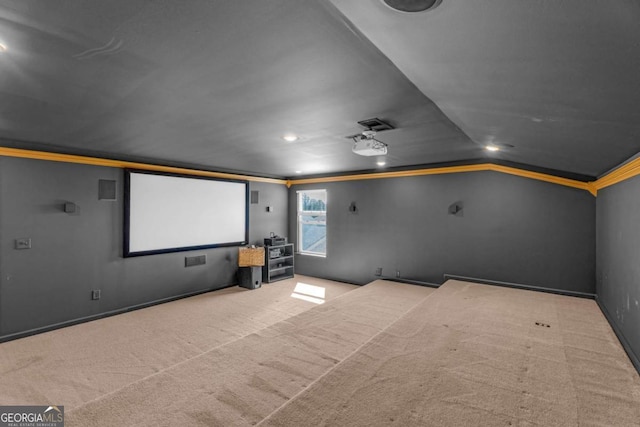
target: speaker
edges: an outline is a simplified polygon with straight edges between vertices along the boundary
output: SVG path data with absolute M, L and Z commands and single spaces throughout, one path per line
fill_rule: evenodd
M 107 200 L 116 201 L 116 181 L 112 180 L 107 180 L 99 179 L 99 189 L 98 200 Z
M 253 204 L 258 204 L 259 202 L 259 191 L 251 191 L 250 194 L 250 203 Z
M 443 0 L 383 0 L 385 4 L 394 9 L 398 11 L 403 12 L 412 13 L 425 11 L 433 9 L 439 5 Z
M 261 287 L 262 281 L 262 266 L 252 266 L 250 267 L 240 267 L 238 272 L 239 280 L 239 286 L 244 288 L 251 289 L 256 289 Z

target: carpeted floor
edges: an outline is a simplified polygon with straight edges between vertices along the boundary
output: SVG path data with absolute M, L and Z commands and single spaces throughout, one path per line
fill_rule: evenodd
M 182 425 L 203 425 L 215 426 L 252 425 L 257 423 L 324 374 L 432 293 L 433 289 L 385 281 L 376 281 L 333 300 L 242 338 L 204 353 L 68 412 L 66 420 L 68 426 Z
M 298 281 L 324 288 L 326 302 L 357 288 L 357 286 L 297 275 L 296 279 L 272 283 L 255 290 L 233 287 L 118 315 L 0 344 L 0 403 L 4 405 L 53 404 L 64 405 L 67 411 L 218 347 L 248 335 L 314 307 L 314 303 L 290 297 Z
M 65 404 L 66 426 L 250 426 L 389 426 L 580 426 L 584 425 L 640 426 L 640 379 L 595 302 L 591 300 L 449 280 L 437 290 L 382 280 L 360 287 L 297 276 L 296 280 L 273 283 L 252 291 L 232 288 L 11 342 L 0 344 L 0 403 L 5 404 Z
M 449 281 L 397 322 L 377 336 L 357 352 L 262 422 L 262 426 L 370 426 L 377 425 L 420 426 L 640 426 L 640 379 L 594 301 L 550 294 L 453 281 Z

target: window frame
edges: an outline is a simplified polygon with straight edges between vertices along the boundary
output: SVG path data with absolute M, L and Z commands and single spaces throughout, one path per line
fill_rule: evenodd
M 327 230 L 326 226 L 327 222 L 328 200 L 328 191 L 325 189 L 311 189 L 307 190 L 298 190 L 296 196 L 297 245 L 299 254 L 304 255 L 326 258 L 327 254 Z M 325 241 L 325 252 L 317 252 L 304 250 L 302 242 L 302 228 L 305 223 L 301 218 L 306 215 L 317 216 L 324 217 L 325 229 L 325 233 L 324 237 Z M 325 205 L 325 211 L 306 211 L 301 209 L 302 200 L 301 199 L 303 194 L 308 194 L 311 193 L 324 193 Z

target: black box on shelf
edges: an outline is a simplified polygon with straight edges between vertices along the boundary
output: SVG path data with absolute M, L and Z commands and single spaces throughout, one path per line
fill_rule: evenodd
M 285 251 L 283 248 L 277 247 L 275 248 L 268 248 L 269 259 L 272 259 L 279 258 L 285 255 Z
M 264 245 L 267 246 L 275 246 L 280 245 L 287 244 L 287 237 L 274 236 L 273 237 L 265 238 L 264 241 Z

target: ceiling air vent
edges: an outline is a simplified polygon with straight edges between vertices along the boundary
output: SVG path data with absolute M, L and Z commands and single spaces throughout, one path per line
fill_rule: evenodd
M 386 5 L 398 11 L 411 13 L 427 11 L 436 8 L 443 0 L 382 0 Z
M 365 120 L 359 121 L 358 120 L 358 124 L 368 130 L 372 130 L 377 132 L 394 129 L 394 127 L 387 123 L 377 118 L 373 118 Z

